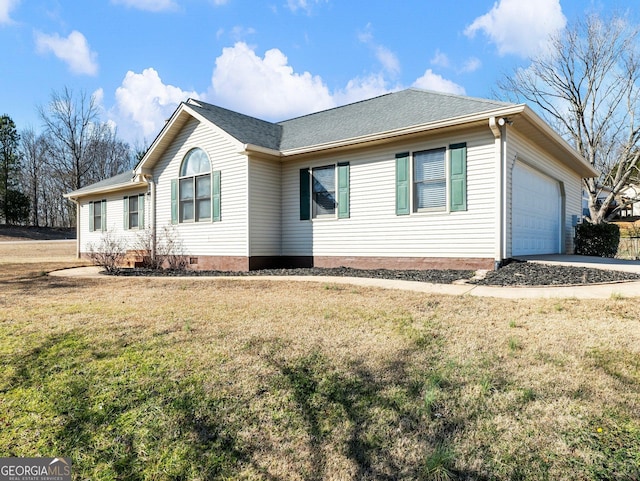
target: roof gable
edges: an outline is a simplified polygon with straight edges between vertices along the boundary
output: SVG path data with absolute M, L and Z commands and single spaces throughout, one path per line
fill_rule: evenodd
M 220 128 L 243 144 L 250 144 L 274 150 L 279 150 L 283 127 L 280 125 L 269 122 L 203 102 L 190 99 L 187 102 L 190 108 L 197 112 L 208 121 Z

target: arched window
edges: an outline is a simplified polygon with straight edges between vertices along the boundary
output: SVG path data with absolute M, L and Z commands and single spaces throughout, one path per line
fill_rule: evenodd
M 195 222 L 211 220 L 211 165 L 208 156 L 202 149 L 194 148 L 188 152 L 183 160 L 180 170 L 179 187 L 179 220 L 181 223 L 186 222 Z

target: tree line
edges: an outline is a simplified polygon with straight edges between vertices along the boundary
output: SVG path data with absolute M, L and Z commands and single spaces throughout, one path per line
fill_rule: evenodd
M 89 96 L 83 92 L 76 94 L 68 88 L 52 93 L 48 104 L 36 108 L 44 129 L 39 133 L 31 126 L 20 131 L 7 113 L 0 118 L 0 223 L 49 227 L 70 227 L 75 225 L 75 208 L 73 203 L 63 198 L 63 194 L 111 177 L 132 168 L 143 153 L 144 149 L 137 150 L 119 138 L 116 130 L 111 124 L 100 120 L 100 111 L 95 96 Z

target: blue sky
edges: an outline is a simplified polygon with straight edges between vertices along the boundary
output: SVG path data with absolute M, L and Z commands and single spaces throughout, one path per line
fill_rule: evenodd
M 527 67 L 527 57 L 541 51 L 549 34 L 586 13 L 622 13 L 632 21 L 638 22 L 637 0 L 457 0 L 453 1 L 311 0 L 97 0 L 0 0 L 0 111 L 11 116 L 20 129 L 30 126 L 38 130 L 42 127 L 35 108 L 48 102 L 51 92 L 67 88 L 95 95 L 105 121 L 113 122 L 122 138 L 136 145 L 149 144 L 180 101 L 192 97 L 269 120 L 282 120 L 412 86 L 479 97 L 491 97 L 496 81 L 517 67 Z

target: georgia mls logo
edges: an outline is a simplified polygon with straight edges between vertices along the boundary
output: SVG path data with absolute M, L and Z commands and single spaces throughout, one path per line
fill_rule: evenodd
M 71 462 L 69 458 L 59 458 L 0 458 L 0 481 L 71 481 Z

